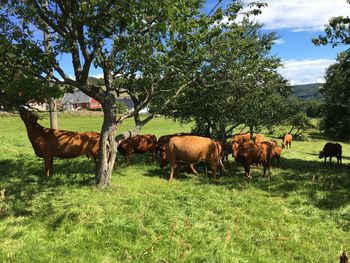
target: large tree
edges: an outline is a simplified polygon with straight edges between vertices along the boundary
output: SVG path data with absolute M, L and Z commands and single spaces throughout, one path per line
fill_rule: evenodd
M 348 52 L 340 53 L 337 58 L 337 62 L 328 68 L 326 74 L 326 82 L 320 92 L 321 92 L 324 97 L 324 103 L 322 109 L 323 118 L 321 122 L 321 128 L 329 138 L 344 140 L 350 140 L 350 66 L 350 60 Z
M 279 58 L 268 55 L 273 42 L 276 38 L 274 34 L 264 34 L 260 33 L 261 25 L 250 21 L 246 16 L 238 23 L 233 19 L 228 19 L 224 26 L 225 30 L 220 34 L 215 35 L 202 42 L 202 50 L 194 50 L 192 54 L 206 57 L 205 62 L 202 66 L 203 77 L 195 81 L 181 95 L 174 99 L 164 113 L 183 122 L 195 122 L 194 132 L 222 140 L 226 139 L 238 125 L 245 125 L 253 130 L 257 130 L 264 126 L 270 126 L 286 117 L 281 114 L 285 98 L 289 91 L 287 81 L 276 71 L 281 65 Z M 230 14 L 223 13 L 225 17 L 230 17 Z
M 224 17 L 221 9 L 205 14 L 201 12 L 205 0 L 178 1 L 168 0 L 142 1 L 111 1 L 44 0 L 24 1 L 2 1 L 0 15 L 0 34 L 13 45 L 20 44 L 25 51 L 32 46 L 38 51 L 34 54 L 26 53 L 32 62 L 31 67 L 35 68 L 36 77 L 55 84 L 62 84 L 77 88 L 100 102 L 104 112 L 104 120 L 101 130 L 100 151 L 95 183 L 101 188 L 109 184 L 116 154 L 116 146 L 122 140 L 139 131 L 144 124 L 152 118 L 152 114 L 142 121 L 137 114 L 140 110 L 154 100 L 160 108 L 164 108 L 176 97 L 181 95 L 183 90 L 207 74 L 214 74 L 214 72 L 207 72 L 202 68 L 206 63 L 205 43 L 215 36 L 221 34 L 226 30 L 221 22 Z M 123 93 L 127 93 L 135 102 L 135 111 L 116 118 L 116 99 Z M 136 125 L 133 131 L 116 136 L 115 131 L 123 120 L 135 116 Z M 103 85 L 88 80 L 89 74 L 93 65 L 103 71 Z M 235 19 L 241 8 L 241 4 L 233 0 L 226 13 L 230 19 Z M 60 59 L 63 55 L 71 57 L 71 68 L 74 73 L 72 78 Z M 44 49 L 47 44 L 41 37 L 45 30 L 49 35 L 50 49 Z M 54 75 L 50 74 L 50 68 L 54 68 Z
M 326 74 L 326 82 L 321 91 L 321 92 L 325 99 L 322 112 L 323 118 L 321 125 L 321 127 L 328 137 L 337 139 L 348 140 L 350 139 L 350 89 L 349 85 L 350 75 L 350 48 L 339 54 L 337 58 L 337 62 L 328 68 Z M 320 35 L 312 40 L 315 45 L 331 45 L 334 47 L 340 45 L 350 45 L 350 17 L 337 16 L 330 19 L 328 24 L 325 28 L 325 35 Z M 350 4 L 349 0 L 346 1 Z

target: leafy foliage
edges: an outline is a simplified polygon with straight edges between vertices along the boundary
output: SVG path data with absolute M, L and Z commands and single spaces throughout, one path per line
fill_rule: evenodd
M 350 59 L 350 50 L 348 50 L 339 54 L 337 58 L 337 62 L 329 67 L 326 74 L 326 83 L 321 91 L 322 94 L 325 98 L 325 102 L 322 113 L 324 117 L 322 121 L 321 126 L 327 136 L 331 138 L 346 140 L 350 140 L 350 93 L 349 89 Z M 331 18 L 325 29 L 325 35 L 321 35 L 317 38 L 313 39 L 313 43 L 317 45 L 324 45 L 331 44 L 333 47 L 341 44 L 348 45 L 350 44 L 350 18 L 339 16 Z M 346 1 L 350 4 L 349 0 Z
M 204 41 L 200 50 L 191 50 L 192 56 L 205 56 L 204 62 L 198 70 L 201 73 L 191 85 L 172 101 L 165 111 L 167 115 L 186 123 L 195 121 L 194 132 L 220 139 L 226 139 L 235 127 L 242 124 L 257 130 L 280 121 L 285 117 L 280 114 L 286 96 L 290 91 L 285 79 L 277 73 L 277 68 L 281 65 L 279 59 L 268 54 L 275 38 L 275 34 L 260 34 L 261 26 L 246 19 L 239 23 L 232 22 L 236 18 L 232 15 L 232 20 L 224 25 L 222 31 L 219 35 L 218 28 L 213 29 L 212 34 Z
M 323 115 L 323 120 L 321 123 L 321 127 L 328 137 L 337 139 L 346 140 L 350 140 L 350 86 L 349 84 L 350 72 L 348 52 L 338 54 L 337 62 L 329 67 L 326 74 L 326 82 L 321 91 L 322 95 L 325 97 L 322 115 Z
M 45 66 L 45 60 L 40 61 L 40 67 L 33 67 L 32 64 L 38 62 L 33 61 L 31 57 L 26 53 L 30 52 L 34 56 L 41 57 L 40 51 L 34 47 L 27 49 L 23 48 L 24 43 L 13 44 L 7 41 L 4 37 L 0 37 L 0 106 L 2 110 L 10 111 L 15 110 L 20 105 L 27 105 L 32 102 L 46 102 L 55 97 L 57 97 L 62 93 L 58 85 L 50 85 L 46 78 L 42 77 L 41 73 Z
M 125 113 L 128 109 L 125 103 L 121 102 L 122 101 L 117 101 L 116 104 L 116 108 L 117 114 L 121 114 Z

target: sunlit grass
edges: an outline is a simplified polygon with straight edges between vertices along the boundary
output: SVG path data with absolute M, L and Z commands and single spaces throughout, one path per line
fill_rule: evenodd
M 74 159 L 55 159 L 54 164 L 54 176 L 45 178 L 43 161 L 35 156 L 26 134 L 25 128 L 19 117 L 2 117 L 0 121 L 0 189 L 6 189 L 5 198 L 0 204 L 0 261 L 11 262 L 338 262 L 339 255 L 343 248 L 350 250 L 350 178 L 350 145 L 343 143 L 343 165 L 324 166 L 322 160 L 317 159 L 317 154 L 326 141 L 308 136 L 306 141 L 292 142 L 292 149 L 284 150 L 280 165 L 274 164 L 270 179 L 262 177 L 260 167 L 252 170 L 253 179 L 249 182 L 243 178 L 243 169 L 230 158 L 227 168 L 232 175 L 221 177 L 215 185 L 203 172 L 197 177 L 183 172 L 171 183 L 167 182 L 168 168 L 163 171 L 156 165 L 149 164 L 149 155 L 132 156 L 134 165 L 127 167 L 122 163 L 113 174 L 111 187 L 101 191 L 94 187 L 93 162 L 83 157 Z M 101 117 L 58 116 L 60 129 L 83 131 L 99 131 L 102 121 Z M 189 125 L 183 127 L 169 120 L 160 118 L 152 120 L 141 132 L 159 135 L 190 130 Z M 127 120 L 120 129 L 120 132 L 132 128 L 132 121 Z M 44 118 L 41 123 L 48 127 L 48 119 Z

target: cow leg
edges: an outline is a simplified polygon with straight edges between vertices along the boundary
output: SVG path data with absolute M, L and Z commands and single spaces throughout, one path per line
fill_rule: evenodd
M 326 165 L 326 157 L 324 157 L 324 165 Z
M 156 151 L 152 151 L 154 152 L 151 152 L 152 160 L 153 165 L 155 163 L 156 155 Z
M 52 175 L 53 159 L 52 157 L 44 157 L 45 167 L 45 174 L 46 176 L 50 176 Z
M 216 182 L 216 169 L 212 169 L 213 173 L 214 183 Z
M 330 163 L 330 167 L 331 165 L 332 156 L 329 157 Z
M 339 155 L 340 164 L 342 164 L 342 157 L 343 156 Z
M 263 163 L 263 176 L 265 177 L 266 176 L 266 172 L 268 169 L 268 167 L 266 163 Z
M 125 162 L 127 166 L 130 165 L 130 158 L 129 153 L 127 153 L 124 158 L 125 158 Z
M 171 182 L 173 178 L 174 170 L 175 163 L 170 163 L 170 169 L 169 182 Z
M 193 162 L 192 164 L 191 162 L 190 167 L 191 171 L 197 176 L 199 175 L 197 171 L 195 170 Z
M 250 170 L 250 165 L 245 165 L 247 166 L 244 166 L 245 173 L 245 177 L 248 179 L 251 179 Z
M 118 166 L 118 159 L 116 156 L 113 168 L 114 171 L 116 171 Z M 97 167 L 97 160 L 95 160 L 95 163 Z

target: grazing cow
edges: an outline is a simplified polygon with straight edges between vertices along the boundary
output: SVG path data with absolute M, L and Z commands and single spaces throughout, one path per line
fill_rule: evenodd
M 272 144 L 264 142 L 260 143 L 256 143 L 249 141 L 251 142 L 245 142 L 239 145 L 235 153 L 235 157 L 237 161 L 243 165 L 245 172 L 245 177 L 251 179 L 250 170 L 250 164 L 262 164 L 264 170 L 263 175 L 266 176 L 266 171 L 270 169 L 271 158 L 272 156 Z
M 270 139 L 268 140 L 264 140 L 264 142 L 266 142 L 270 143 L 274 146 L 278 146 L 278 144 L 276 140 Z
M 134 153 L 141 154 L 148 152 L 150 152 L 153 164 L 155 160 L 156 148 L 157 139 L 155 135 L 151 134 L 147 134 L 145 135 L 137 135 L 129 138 L 123 141 L 119 144 L 117 148 L 118 152 L 124 156 L 126 164 L 129 165 L 130 163 L 130 155 Z
M 52 175 L 53 161 L 53 157 L 68 158 L 72 158 L 84 155 L 92 158 L 97 162 L 99 150 L 99 145 L 100 135 L 95 132 L 76 132 L 45 128 L 38 123 L 38 117 L 28 110 L 22 107 L 21 107 L 19 111 L 21 117 L 26 127 L 27 133 L 36 155 L 44 159 L 45 164 L 46 176 Z
M 331 143 L 329 142 L 324 145 L 323 150 L 319 152 L 319 157 L 320 159 L 324 157 L 324 164 L 326 164 L 326 158 L 329 157 L 330 164 L 331 166 L 331 160 L 334 155 L 337 159 L 337 164 L 342 163 L 342 148 L 341 144 L 337 143 Z
M 233 135 L 232 141 L 236 141 L 240 143 L 246 142 L 251 140 L 251 134 L 249 133 L 240 133 L 238 134 L 234 136 Z
M 279 164 L 280 160 L 280 157 L 282 153 L 283 150 L 282 147 L 278 146 L 278 144 L 276 140 L 270 139 L 269 140 L 265 140 L 262 142 L 267 143 L 269 143 L 271 145 L 272 149 L 271 155 L 271 159 L 276 159 Z
M 169 139 L 169 143 L 165 147 L 165 151 L 162 156 L 162 162 L 161 167 L 164 167 L 167 162 L 171 163 L 170 164 L 170 171 L 169 182 L 173 179 L 174 168 L 176 163 L 183 162 L 187 164 L 192 164 L 198 161 L 204 161 L 208 163 L 214 175 L 214 181 L 216 178 L 216 172 L 218 168 L 222 169 L 221 156 L 222 147 L 219 142 L 215 142 L 208 138 L 197 136 L 175 136 Z M 194 169 L 192 165 L 191 169 Z
M 260 143 L 260 142 L 264 141 L 265 138 L 263 134 L 256 134 L 255 138 L 254 139 L 255 144 L 256 143 Z
M 287 149 L 288 149 L 288 145 L 290 149 L 291 148 L 291 144 L 293 139 L 293 136 L 290 134 L 285 134 L 283 138 L 282 145 L 282 149 L 286 148 Z
M 271 157 L 276 159 L 279 164 L 280 162 L 280 157 L 282 153 L 283 150 L 282 147 L 281 147 L 277 145 L 278 146 L 273 146 L 272 151 L 272 155 Z
M 165 146 L 169 141 L 172 137 L 177 136 L 182 136 L 186 135 L 190 136 L 192 134 L 186 133 L 175 133 L 177 134 L 164 135 L 158 138 L 156 145 L 156 158 L 159 151 L 159 153 L 161 153 L 165 151 Z

